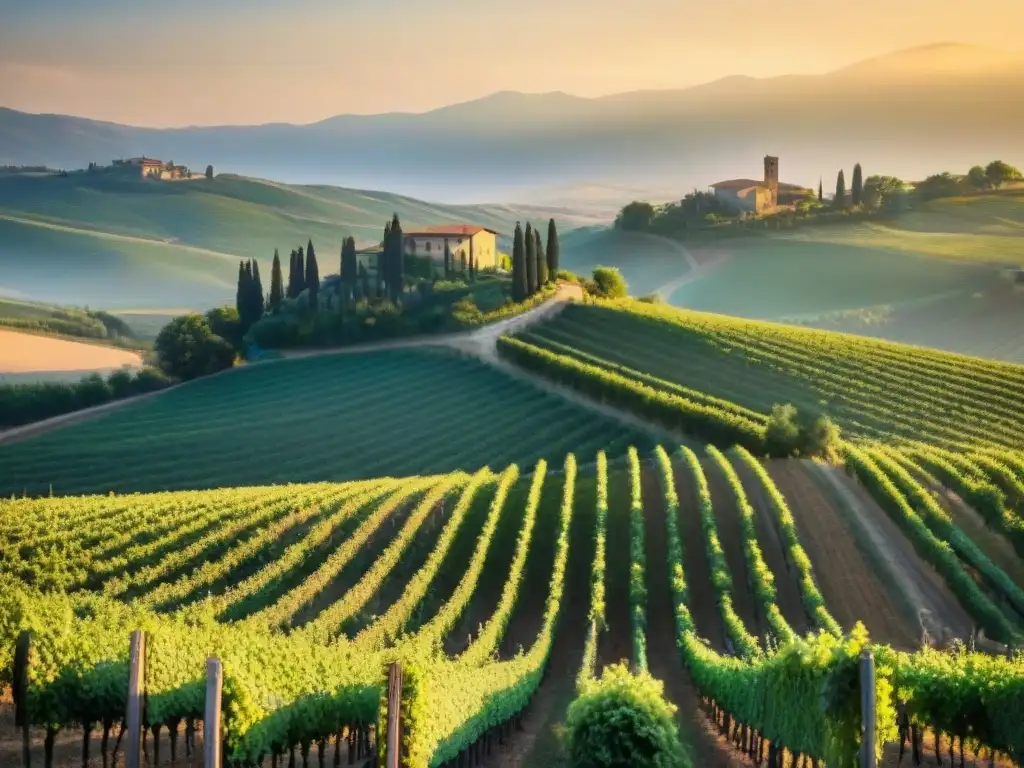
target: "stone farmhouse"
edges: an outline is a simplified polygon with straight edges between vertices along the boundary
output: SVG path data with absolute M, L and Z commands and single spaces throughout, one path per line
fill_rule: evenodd
M 443 265 L 446 245 L 449 249 L 453 265 L 460 264 L 463 256 L 467 263 L 475 261 L 477 267 L 483 269 L 496 267 L 498 263 L 497 232 L 484 227 L 461 224 L 428 227 L 422 230 L 403 232 L 405 251 L 410 255 L 425 256 Z
M 451 266 L 458 271 L 464 256 L 467 264 L 473 259 L 479 269 L 495 268 L 498 264 L 497 232 L 484 227 L 464 224 L 430 226 L 419 230 L 403 231 L 405 254 L 428 258 L 443 268 L 446 244 L 451 256 Z M 357 257 L 369 272 L 374 273 L 383 246 L 378 245 L 358 250 Z
M 113 160 L 111 166 L 101 169 L 139 177 L 144 179 L 175 180 L 190 179 L 194 177 L 189 167 L 143 156 L 134 158 Z
M 779 157 L 764 156 L 764 180 L 760 181 L 749 179 L 735 179 L 718 182 L 710 186 L 716 197 L 738 211 L 759 214 L 769 212 L 776 208 L 794 203 L 810 191 L 798 185 L 779 183 Z

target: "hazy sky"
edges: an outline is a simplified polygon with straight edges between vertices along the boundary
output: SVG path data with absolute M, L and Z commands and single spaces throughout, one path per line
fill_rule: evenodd
M 500 90 L 563 91 L 589 97 L 634 89 L 682 87 L 732 74 L 767 75 L 823 72 L 866 57 L 921 44 L 952 40 L 1015 51 L 1024 20 L 1024 0 L 825 0 L 820 3 L 766 3 L 762 0 L 439 0 L 103 0 L 0 0 L 0 105 L 32 112 L 58 112 L 139 125 L 156 126 L 316 121 L 335 114 L 425 110 Z

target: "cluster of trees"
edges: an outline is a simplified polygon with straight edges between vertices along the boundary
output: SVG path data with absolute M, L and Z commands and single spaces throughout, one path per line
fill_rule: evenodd
M 556 225 L 553 218 L 548 221 L 547 248 L 542 244 L 540 232 L 528 222 L 524 231 L 518 221 L 515 227 L 512 261 L 512 297 L 514 302 L 521 302 L 533 295 L 546 284 L 557 279 L 559 268 L 559 245 Z
M 263 315 L 265 304 L 263 289 L 258 264 L 254 258 L 249 260 L 240 262 L 236 294 L 236 310 L 242 335 Z
M 378 257 L 377 272 L 378 281 L 383 285 L 383 292 L 392 301 L 397 301 L 398 297 L 404 292 L 405 284 L 404 244 L 403 233 L 398 215 L 395 213 L 391 221 L 385 227 L 381 253 Z
M 97 374 L 91 374 L 76 382 L 44 382 L 21 384 L 0 384 L 0 427 L 7 428 L 20 426 L 85 408 L 101 405 L 111 401 L 164 388 L 170 384 L 166 375 L 157 369 L 146 367 L 134 373 L 127 370 L 114 372 L 105 378 Z
M 1019 169 L 1000 160 L 994 160 L 984 167 L 977 165 L 969 169 L 966 175 L 955 175 L 948 172 L 932 175 L 915 185 L 915 194 L 922 200 L 928 200 L 999 189 L 1007 183 L 1024 180 L 1024 177 Z

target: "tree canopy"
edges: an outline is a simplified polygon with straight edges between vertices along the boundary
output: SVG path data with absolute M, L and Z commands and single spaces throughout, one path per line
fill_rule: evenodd
M 160 367 L 167 375 L 186 381 L 232 367 L 236 353 L 230 342 L 214 333 L 207 318 L 198 314 L 189 314 L 171 320 L 159 333 L 154 344 Z
M 656 213 L 654 206 L 648 202 L 634 201 L 623 207 L 615 220 L 615 227 L 625 231 L 644 231 L 648 229 Z

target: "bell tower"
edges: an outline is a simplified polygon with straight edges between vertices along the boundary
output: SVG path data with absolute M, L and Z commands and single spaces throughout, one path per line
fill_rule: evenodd
M 778 206 L 779 166 L 779 158 L 766 155 L 764 159 L 764 183 L 770 192 L 770 205 L 774 206 Z

